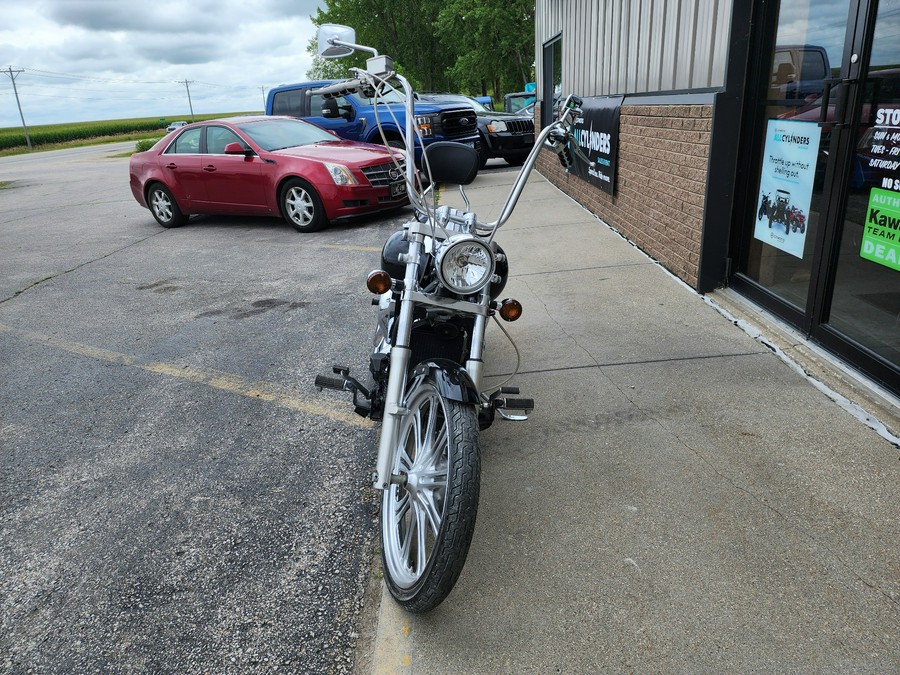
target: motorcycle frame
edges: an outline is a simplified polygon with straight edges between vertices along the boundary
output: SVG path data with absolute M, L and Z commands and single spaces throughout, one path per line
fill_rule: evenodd
M 417 219 L 407 225 L 408 250 L 398 260 L 406 264 L 403 286 L 400 290 L 399 308 L 395 307 L 397 328 L 394 341 L 390 348 L 388 381 L 385 390 L 381 432 L 372 484 L 376 489 L 387 490 L 393 482 L 403 480 L 391 474 L 391 462 L 398 439 L 402 419 L 409 411 L 402 406 L 406 396 L 407 375 L 412 353 L 410 346 L 416 305 L 423 305 L 474 317 L 474 325 L 470 341 L 470 352 L 464 368 L 472 382 L 480 405 L 489 405 L 482 392 L 484 342 L 487 320 L 491 312 L 490 283 L 480 291 L 475 302 L 424 294 L 418 287 L 420 260 L 424 259 L 426 240 L 434 242 L 438 230 L 446 232 L 444 225 L 453 223 L 491 243 L 497 231 L 511 215 L 523 190 L 543 145 L 558 153 L 568 147 L 570 137 L 566 129 L 580 112 L 580 99 L 570 96 L 563 105 L 564 113 L 559 119 L 542 129 L 519 173 L 498 219 L 490 223 L 479 222 L 469 210 L 469 202 L 461 188 L 467 211 L 463 212 L 445 207 L 438 209 L 430 208 L 416 189 L 415 148 L 415 101 L 411 85 L 406 78 L 392 70 L 392 63 L 388 57 L 379 57 L 376 50 L 331 36 L 327 41 L 328 45 L 372 52 L 376 56 L 368 60 L 366 69 L 352 69 L 371 86 L 377 88 L 391 80 L 399 81 L 404 91 L 406 112 L 404 141 L 407 150 L 406 173 L 407 192 L 412 203 L 425 222 Z M 576 143 L 570 148 L 589 165 L 593 165 Z M 340 91 L 340 83 L 321 89 L 317 93 L 334 93 Z M 428 164 L 422 143 L 423 164 Z M 328 58 L 341 55 L 330 55 L 320 51 L 321 55 Z
M 395 340 L 390 349 L 388 381 L 384 399 L 384 412 L 375 468 L 372 478 L 373 487 L 383 490 L 388 489 L 392 483 L 391 461 L 398 439 L 402 419 L 409 411 L 402 406 L 406 395 L 407 374 L 411 355 L 410 341 L 412 333 L 414 310 L 418 304 L 474 316 L 474 326 L 470 344 L 470 352 L 465 367 L 475 386 L 480 400 L 482 391 L 484 342 L 491 301 L 488 284 L 479 294 L 477 303 L 429 295 L 418 290 L 419 265 L 425 251 L 425 237 L 432 237 L 436 228 L 433 213 L 426 209 L 427 222 L 413 221 L 409 223 L 407 233 L 409 244 L 407 252 L 400 260 L 406 264 L 404 280 L 396 313 L 397 329 Z M 476 222 L 476 229 L 491 231 L 486 241 L 491 242 L 498 228 L 505 223 L 514 209 L 545 141 L 560 128 L 560 120 L 545 127 L 538 136 L 513 186 L 499 218 L 491 223 Z M 406 146 L 412 147 L 408 140 L 414 138 L 414 100 L 409 82 L 399 74 L 393 76 L 402 84 L 406 97 Z M 415 190 L 414 161 L 407 161 L 407 190 Z M 455 222 L 470 223 L 463 212 L 448 213 L 448 217 Z

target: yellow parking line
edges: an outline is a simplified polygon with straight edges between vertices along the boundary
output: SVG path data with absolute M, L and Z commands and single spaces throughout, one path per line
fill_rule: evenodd
M 133 356 L 42 334 L 16 329 L 0 323 L 0 332 L 7 332 L 40 344 L 102 361 L 127 366 L 170 377 L 186 380 L 231 393 L 268 402 L 291 410 L 324 417 L 353 426 L 367 429 L 372 427 L 371 421 L 349 412 L 338 411 L 322 403 L 298 397 L 293 390 L 263 381 L 253 381 L 231 373 L 210 369 L 200 370 L 189 366 L 163 362 L 141 362 Z

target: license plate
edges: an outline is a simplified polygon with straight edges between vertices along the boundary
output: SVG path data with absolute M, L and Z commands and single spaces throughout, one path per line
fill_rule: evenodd
M 390 184 L 390 193 L 391 197 L 395 197 L 406 194 L 407 190 L 407 186 L 405 181 Z

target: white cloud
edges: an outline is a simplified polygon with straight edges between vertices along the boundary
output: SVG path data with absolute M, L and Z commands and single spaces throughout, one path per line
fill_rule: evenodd
M 50 0 L 4 8 L 0 34 L 0 128 L 21 125 L 7 68 L 24 69 L 15 80 L 27 125 L 137 117 L 187 118 L 190 112 L 184 80 L 189 80 L 193 111 L 198 114 L 262 110 L 263 90 L 280 83 L 304 80 L 312 60 L 305 50 L 315 31 L 310 17 L 325 4 L 320 0 L 259 0 L 251 4 L 237 0 L 211 0 L 136 2 L 129 0 Z

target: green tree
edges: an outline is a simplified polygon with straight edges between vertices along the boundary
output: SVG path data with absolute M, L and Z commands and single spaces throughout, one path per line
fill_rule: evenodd
M 411 81 L 416 88 L 427 91 L 450 90 L 452 82 L 447 73 L 448 66 L 454 62 L 456 56 L 453 45 L 449 46 L 437 38 L 434 20 L 443 4 L 438 0 L 326 0 L 326 8 L 319 10 L 313 21 L 315 25 L 330 23 L 348 25 L 356 30 L 357 43 L 375 48 L 381 53 L 392 56 L 396 68 Z M 321 64 L 323 60 L 316 57 L 311 73 L 321 74 L 334 73 L 334 66 Z M 358 63 L 364 63 L 365 54 L 340 60 L 340 67 L 345 73 L 349 65 L 357 65 L 349 59 L 356 59 Z
M 497 101 L 508 91 L 520 91 L 526 82 L 533 80 L 534 40 L 534 1 L 529 0 L 325 0 L 325 8 L 319 10 L 313 20 L 314 24 L 332 23 L 352 26 L 356 31 L 357 43 L 372 47 L 393 58 L 396 69 L 408 78 L 416 89 L 423 91 L 442 91 L 492 94 Z M 309 76 L 318 79 L 333 79 L 349 76 L 349 66 L 364 66 L 366 53 L 359 53 L 346 59 L 326 60 L 315 56 Z M 307 48 L 314 56 L 317 52 L 314 39 Z
M 505 93 L 522 90 L 525 84 L 534 78 L 535 5 L 533 0 L 447 0 L 438 15 L 436 24 L 445 42 L 459 40 L 459 36 L 465 36 L 464 48 L 458 50 L 456 59 L 449 69 L 451 76 L 461 87 L 471 91 L 480 89 L 482 94 L 487 94 L 489 87 L 496 101 Z

